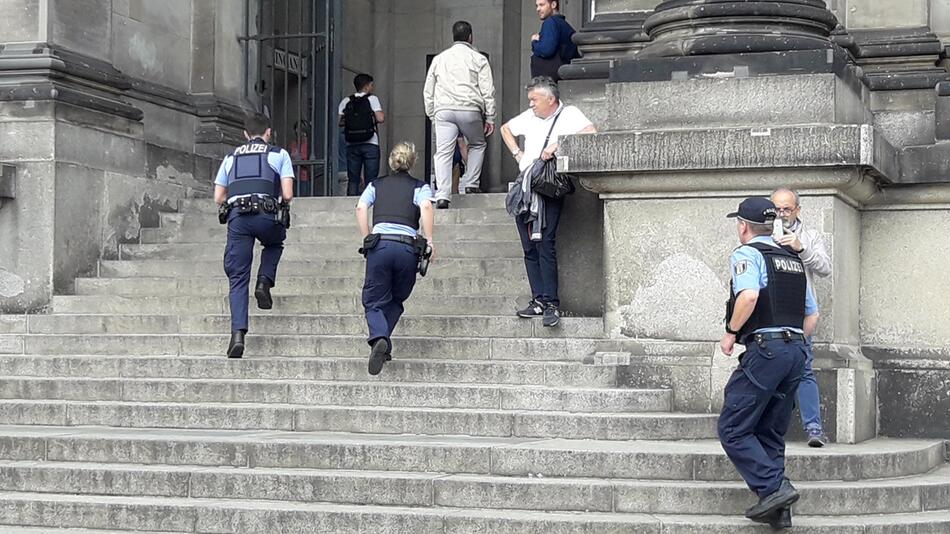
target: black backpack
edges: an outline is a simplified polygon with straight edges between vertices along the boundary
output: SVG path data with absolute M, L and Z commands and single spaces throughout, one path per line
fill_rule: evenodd
M 370 104 L 369 95 L 358 96 L 352 95 L 345 107 L 343 112 L 344 122 L 344 134 L 345 140 L 349 143 L 364 143 L 371 140 L 376 131 L 376 125 L 375 114 Z

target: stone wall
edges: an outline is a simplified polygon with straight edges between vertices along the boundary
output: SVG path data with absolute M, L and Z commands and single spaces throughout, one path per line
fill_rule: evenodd
M 197 3 L 187 0 L 160 3 L 141 0 L 75 2 L 63 0 L 4 0 L 0 8 L 6 15 L 0 23 L 0 38 L 7 40 L 0 53 L 4 76 L 0 80 L 0 129 L 4 130 L 0 161 L 16 165 L 17 182 L 16 198 L 0 206 L 0 220 L 5 230 L 0 238 L 0 249 L 13 252 L 0 255 L 0 310 L 11 312 L 44 308 L 54 293 L 70 292 L 75 276 L 94 273 L 100 258 L 117 258 L 119 244 L 137 241 L 141 227 L 157 225 L 159 212 L 177 209 L 179 199 L 211 194 L 211 174 L 224 150 L 238 137 L 243 77 L 241 47 L 236 38 L 243 30 L 243 10 L 235 0 Z

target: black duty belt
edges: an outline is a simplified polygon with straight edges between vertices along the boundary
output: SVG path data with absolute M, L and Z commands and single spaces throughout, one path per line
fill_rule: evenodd
M 380 234 L 379 240 L 400 242 L 415 247 L 417 241 L 415 237 L 393 234 Z
M 805 341 L 805 336 L 799 333 L 788 331 L 782 331 L 780 332 L 772 332 L 754 333 L 746 336 L 745 340 L 748 341 L 761 342 L 775 340 L 783 340 L 787 342 L 796 341 Z
M 241 214 L 250 213 L 262 213 L 276 214 L 280 206 L 277 200 L 270 196 L 265 196 L 251 195 L 253 196 L 243 197 L 236 199 L 230 203 L 229 208 L 234 210 Z

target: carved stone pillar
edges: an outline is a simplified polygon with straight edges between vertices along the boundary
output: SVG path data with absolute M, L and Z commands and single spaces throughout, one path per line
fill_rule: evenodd
M 583 57 L 562 68 L 559 73 L 562 78 L 567 80 L 588 79 L 604 79 L 608 78 L 611 61 L 615 59 L 633 57 L 649 42 L 649 38 L 643 30 L 643 22 L 652 12 L 657 0 L 588 0 L 584 7 L 584 21 L 573 39 Z
M 825 49 L 833 47 L 828 35 L 837 25 L 837 20 L 822 0 L 765 1 L 690 0 L 666 0 L 656 7 L 655 13 L 645 20 L 644 29 L 653 41 L 640 53 L 647 56 L 683 56 Z

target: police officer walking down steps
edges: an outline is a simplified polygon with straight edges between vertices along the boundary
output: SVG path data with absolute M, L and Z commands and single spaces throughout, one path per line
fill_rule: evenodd
M 388 161 L 392 174 L 379 178 L 366 187 L 357 204 L 356 215 L 363 241 L 360 251 L 366 258 L 366 268 L 362 299 L 369 332 L 368 342 L 371 347 L 368 369 L 369 375 L 378 375 L 386 361 L 391 360 L 392 334 L 404 310 L 403 303 L 411 294 L 418 272 L 424 275 L 425 266 L 433 251 L 431 241 L 433 236 L 434 214 L 432 203 L 433 195 L 429 185 L 411 176 L 408 171 L 415 165 L 417 157 L 414 144 L 403 142 L 393 148 Z M 369 219 L 369 210 L 373 207 L 372 230 Z M 423 235 L 419 235 L 420 225 Z
M 724 403 L 717 427 L 722 447 L 752 491 L 760 500 L 746 511 L 746 517 L 756 522 L 769 523 L 775 529 L 791 527 L 791 507 L 800 496 L 785 475 L 785 437 L 791 418 L 796 391 L 804 370 L 808 348 L 804 339 L 812 333 L 817 321 L 817 304 L 806 281 L 804 265 L 798 256 L 780 247 L 771 237 L 776 216 L 776 206 L 766 198 L 748 198 L 741 203 L 737 212 L 727 215 L 737 219 L 737 229 L 741 245 L 731 255 L 732 284 L 721 348 L 725 355 L 732 355 L 737 342 L 747 349 L 739 357 L 739 364 L 725 387 Z
M 291 159 L 287 151 L 270 144 L 271 130 L 268 118 L 253 114 L 245 119 L 245 137 L 249 140 L 226 156 L 219 169 L 215 182 L 214 202 L 219 206 L 219 222 L 228 226 L 224 263 L 224 268 L 229 280 L 229 298 L 231 314 L 231 339 L 227 352 L 228 358 L 239 358 L 243 356 L 248 323 L 249 285 L 255 239 L 263 245 L 255 290 L 255 298 L 260 309 L 272 309 L 271 288 L 275 285 L 277 269 L 290 220 L 289 204 L 293 197 L 294 173 Z

